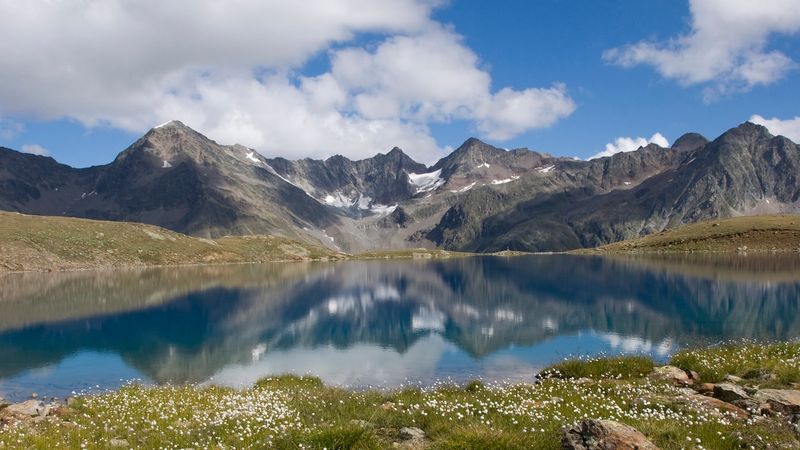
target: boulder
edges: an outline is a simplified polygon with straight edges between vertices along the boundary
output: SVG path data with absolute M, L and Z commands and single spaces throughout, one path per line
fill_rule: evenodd
M 13 404 L 6 407 L 2 412 L 16 416 L 30 417 L 41 416 L 45 416 L 49 413 L 50 407 L 43 402 L 35 399 L 31 399 L 24 402 Z
M 714 397 L 725 402 L 731 402 L 748 399 L 750 398 L 744 388 L 730 383 L 719 383 L 714 386 L 713 393 Z
M 728 375 L 725 376 L 724 381 L 726 381 L 730 383 L 738 383 L 742 382 L 742 378 L 740 378 L 740 377 L 728 374 Z
M 651 375 L 654 378 L 669 381 L 677 385 L 684 385 L 692 383 L 689 376 L 685 371 L 677 367 L 666 365 L 667 366 L 656 367 Z
M 562 439 L 562 448 L 566 450 L 658 450 L 658 447 L 648 440 L 646 436 L 634 428 L 618 422 L 609 420 L 602 420 L 586 419 L 574 427 L 566 430 Z
M 687 401 L 695 405 L 706 408 L 713 408 L 720 411 L 732 413 L 741 419 L 746 419 L 749 415 L 745 410 L 737 406 L 719 399 L 698 394 L 687 395 Z
M 401 438 L 405 440 L 424 439 L 426 438 L 424 431 L 418 428 L 414 427 L 404 427 L 399 430 L 399 434 Z
M 777 412 L 788 415 L 795 415 L 800 414 L 800 391 L 796 390 L 766 389 L 761 389 L 753 395 L 753 400 L 761 404 L 765 403 L 769 405 L 771 410 Z

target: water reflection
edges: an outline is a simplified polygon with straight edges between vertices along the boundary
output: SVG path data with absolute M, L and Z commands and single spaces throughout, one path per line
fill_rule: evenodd
M 75 388 L 98 385 L 113 387 L 122 379 L 138 377 L 155 382 L 212 382 L 235 385 L 249 384 L 264 375 L 289 372 L 317 374 L 330 383 L 350 385 L 396 385 L 408 379 L 426 381 L 444 377 L 531 378 L 541 366 L 570 354 L 633 351 L 664 358 L 680 346 L 699 341 L 746 338 L 787 339 L 800 336 L 800 259 L 793 257 L 760 257 L 654 259 L 606 258 L 557 255 L 505 259 L 489 257 L 436 261 L 317 263 L 159 269 L 128 271 L 12 275 L 0 278 L 0 393 L 13 396 L 36 390 L 61 395 Z

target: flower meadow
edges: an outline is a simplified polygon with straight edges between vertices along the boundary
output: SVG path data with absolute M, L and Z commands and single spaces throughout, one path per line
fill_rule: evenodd
M 0 432 L 0 448 L 42 448 L 249 449 L 253 448 L 354 449 L 379 449 L 405 445 L 401 430 L 405 427 L 417 427 L 425 433 L 424 441 L 415 441 L 419 448 L 444 449 L 560 449 L 563 430 L 586 418 L 615 420 L 637 428 L 662 449 L 800 449 L 800 441 L 793 424 L 758 415 L 743 416 L 698 400 L 689 390 L 645 374 L 651 364 L 638 357 L 629 359 L 568 361 L 546 371 L 536 384 L 473 381 L 462 386 L 441 382 L 425 387 L 411 387 L 393 391 L 379 390 L 355 391 L 326 386 L 317 378 L 290 376 L 267 378 L 245 391 L 211 386 L 146 386 L 132 384 L 108 393 L 80 397 L 51 416 L 30 422 L 9 423 Z M 770 368 L 796 367 L 800 344 L 777 344 L 754 351 L 747 344 L 736 351 L 727 346 L 678 353 L 673 361 L 694 365 L 706 364 L 709 375 L 750 366 L 741 362 L 742 354 L 767 364 L 783 359 Z M 568 368 L 580 376 L 558 370 Z

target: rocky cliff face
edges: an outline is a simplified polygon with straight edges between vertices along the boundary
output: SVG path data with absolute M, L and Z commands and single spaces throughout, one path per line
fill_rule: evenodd
M 709 218 L 764 213 L 800 211 L 800 148 L 785 137 L 770 135 L 766 128 L 746 122 L 710 142 L 697 133 L 687 133 L 667 149 L 651 144 L 636 151 L 588 161 L 559 158 L 525 149 L 501 150 L 472 138 L 430 168 L 413 160 L 398 148 L 357 162 L 338 155 L 322 160 L 267 159 L 247 147 L 219 145 L 177 121 L 152 129 L 108 165 L 76 170 L 47 158 L 0 149 L 0 208 L 19 212 L 145 222 L 200 236 L 270 233 L 321 243 L 345 251 L 406 247 L 437 246 L 455 250 L 492 251 L 506 249 L 548 251 L 594 246 Z

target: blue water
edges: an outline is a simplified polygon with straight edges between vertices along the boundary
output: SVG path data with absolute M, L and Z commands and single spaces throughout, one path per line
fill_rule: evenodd
M 640 352 L 664 361 L 679 348 L 739 339 L 786 340 L 800 337 L 800 258 L 764 255 L 719 258 L 620 259 L 556 255 L 513 258 L 483 257 L 446 260 L 274 264 L 0 276 L 0 395 L 16 400 L 34 393 L 58 397 L 113 388 L 132 379 L 147 383 L 184 382 L 247 386 L 267 375 L 287 373 L 312 374 L 331 384 L 353 387 L 393 387 L 408 383 L 425 384 L 444 379 L 531 380 L 542 367 L 566 357 Z

